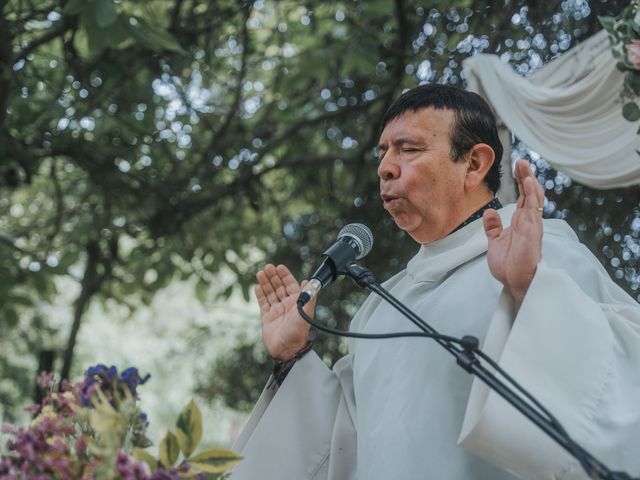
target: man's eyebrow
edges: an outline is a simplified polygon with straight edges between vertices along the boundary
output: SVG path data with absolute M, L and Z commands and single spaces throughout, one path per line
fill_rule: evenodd
M 423 145 L 423 143 L 421 140 L 412 138 L 406 138 L 400 137 L 402 138 L 394 139 L 392 142 L 394 146 L 413 145 Z
M 413 145 L 417 146 L 424 145 L 424 142 L 418 139 L 406 138 L 401 137 L 393 140 L 391 142 L 394 146 L 398 147 L 406 145 Z M 388 143 L 380 143 L 377 147 L 378 150 L 384 150 L 388 149 Z

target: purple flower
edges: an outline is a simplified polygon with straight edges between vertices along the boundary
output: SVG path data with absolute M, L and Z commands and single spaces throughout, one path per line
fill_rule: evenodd
M 140 375 L 137 368 L 133 367 L 127 368 L 118 376 L 118 369 L 114 366 L 108 367 L 102 363 L 89 368 L 85 371 L 85 378 L 80 387 L 80 397 L 81 401 L 84 406 L 90 406 L 91 402 L 91 398 L 96 389 L 100 388 L 114 406 L 118 394 L 123 394 L 126 388 L 133 396 L 137 398 L 137 386 L 145 383 L 151 376 L 148 374 L 142 378 Z
M 136 389 L 138 385 L 141 385 L 147 382 L 150 377 L 148 373 L 145 377 L 141 378 L 139 374 L 138 369 L 134 367 L 130 367 L 123 371 L 120 376 L 120 382 L 126 385 L 133 396 L 137 398 L 137 393 Z
M 6 432 L 11 433 L 13 439 L 7 442 L 8 454 L 3 456 L 0 466 L 0 478 L 27 478 L 31 479 L 40 478 L 49 478 L 72 479 L 75 475 L 73 452 L 66 441 L 76 432 L 73 424 L 66 419 L 58 416 L 54 417 L 45 416 L 39 422 L 34 424 L 27 430 L 20 428 L 6 427 L 2 429 Z
M 143 464 L 132 460 L 124 451 L 119 451 L 116 463 L 116 470 L 123 480 L 150 480 L 144 468 Z
M 36 379 L 36 383 L 38 387 L 44 390 L 51 390 L 55 385 L 55 377 L 53 372 L 47 372 L 43 370 L 39 374 Z

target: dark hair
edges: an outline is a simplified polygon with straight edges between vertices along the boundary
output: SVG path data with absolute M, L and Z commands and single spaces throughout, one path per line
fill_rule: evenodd
M 488 104 L 478 95 L 450 85 L 432 84 L 425 84 L 417 87 L 406 92 L 388 108 L 382 122 L 381 130 L 392 120 L 400 116 L 408 110 L 415 111 L 422 108 L 448 109 L 454 111 L 454 122 L 450 133 L 451 155 L 453 161 L 457 161 L 476 144 L 483 143 L 488 144 L 493 150 L 495 154 L 494 162 L 484 179 L 489 189 L 495 194 L 500 187 L 501 161 L 503 150 L 498 134 L 495 118 Z

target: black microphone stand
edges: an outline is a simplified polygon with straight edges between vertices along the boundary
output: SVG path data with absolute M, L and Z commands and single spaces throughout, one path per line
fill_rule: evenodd
M 509 403 L 528 418 L 575 458 L 576 458 L 590 478 L 606 480 L 634 480 L 630 475 L 624 472 L 614 472 L 588 452 L 571 438 L 561 425 L 549 413 L 547 418 L 529 404 L 510 387 L 504 383 L 493 373 L 482 365 L 476 355 L 482 353 L 479 349 L 479 340 L 474 336 L 464 336 L 461 343 L 462 348 L 445 339 L 440 334 L 381 286 L 370 272 L 355 263 L 350 263 L 340 272 L 349 276 L 360 286 L 378 294 L 423 331 L 433 335 L 434 340 L 454 356 L 457 364 L 469 373 L 477 377 Z M 540 409 L 545 410 L 530 394 L 520 387 L 521 391 Z

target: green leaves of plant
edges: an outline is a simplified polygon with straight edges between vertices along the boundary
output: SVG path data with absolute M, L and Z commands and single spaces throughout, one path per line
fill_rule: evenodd
M 69 0 L 65 5 L 62 12 L 66 15 L 76 15 L 82 12 L 86 7 L 89 2 L 85 0 Z
M 160 443 L 159 448 L 159 459 L 154 458 L 151 454 L 140 448 L 133 448 L 133 456 L 137 459 L 146 463 L 152 472 L 160 468 L 169 468 L 175 466 L 182 451 L 183 459 L 178 466 L 188 468 L 184 474 L 184 478 L 190 478 L 200 473 L 210 474 L 205 478 L 218 478 L 242 460 L 241 456 L 230 450 L 219 448 L 208 449 L 192 457 L 191 456 L 200 442 L 202 435 L 202 419 L 201 412 L 192 399 L 182 410 L 176 422 L 176 433 L 168 432 Z
M 192 399 L 189 404 L 183 409 L 178 418 L 176 424 L 176 434 L 180 449 L 187 458 L 194 452 L 200 442 L 202 435 L 202 419 L 200 410 Z
M 629 121 L 634 122 L 640 119 L 640 109 L 637 103 L 633 102 L 628 102 L 623 106 L 622 113 L 624 118 Z
M 614 24 L 614 18 L 610 16 L 600 16 L 599 15 L 598 20 L 603 27 L 605 29 L 609 31 L 613 30 Z
M 158 467 L 158 463 L 156 459 L 150 454 L 144 450 L 140 448 L 134 448 L 132 453 L 135 458 L 146 463 L 153 472 Z
M 217 448 L 204 451 L 190 459 L 189 463 L 193 467 L 207 473 L 217 474 L 225 472 L 234 466 L 242 460 L 242 457 L 234 452 L 224 449 Z
M 166 30 L 156 25 L 152 24 L 141 18 L 136 18 L 136 22 L 129 23 L 129 29 L 132 36 L 141 44 L 150 50 L 156 51 L 161 50 L 165 50 L 177 53 L 185 53 L 185 52 L 175 38 Z
M 114 0 L 70 0 L 63 9 L 63 14 L 71 16 L 80 15 L 80 24 L 86 33 L 90 56 L 102 53 L 107 48 L 119 48 L 133 41 L 152 51 L 166 50 L 171 52 L 184 54 L 185 52 L 172 34 L 161 26 L 152 23 L 140 17 L 131 16 L 119 11 Z
M 166 467 L 170 467 L 174 465 L 177 459 L 180 452 L 180 448 L 176 436 L 171 432 L 167 432 L 164 438 L 161 442 L 159 448 L 159 455 L 161 464 Z
M 113 0 L 97 0 L 95 7 L 95 14 L 97 25 L 101 28 L 105 28 L 113 24 L 116 20 L 118 16 L 115 5 Z
M 624 83 L 625 87 L 632 91 L 636 95 L 640 95 L 640 72 L 627 72 L 624 77 Z

